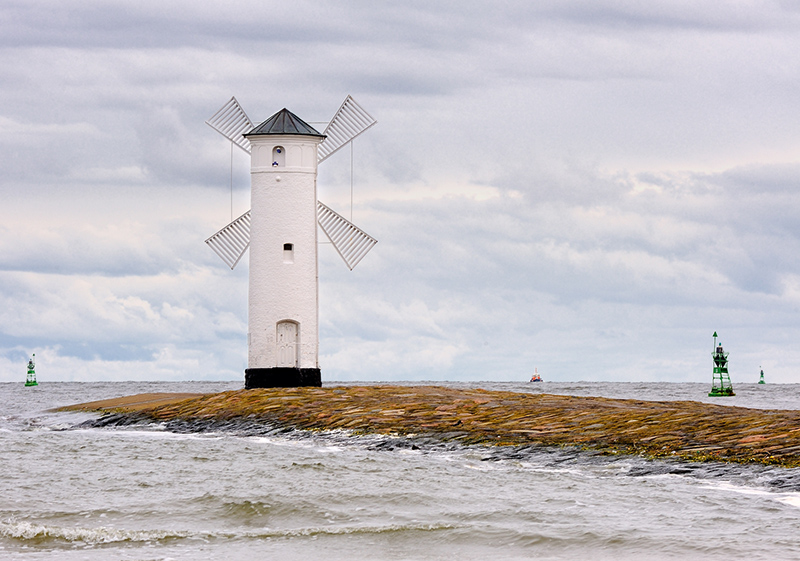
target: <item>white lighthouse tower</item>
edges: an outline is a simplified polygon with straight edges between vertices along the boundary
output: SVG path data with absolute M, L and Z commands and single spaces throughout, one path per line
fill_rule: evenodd
M 251 144 L 251 204 L 248 327 L 248 367 L 245 373 L 246 387 L 276 386 L 321 385 L 318 357 L 317 178 L 317 147 L 325 137 L 287 109 L 283 109 L 244 135 Z
M 245 371 L 245 388 L 322 385 L 318 357 L 318 305 L 317 224 L 350 270 L 358 264 L 378 241 L 317 199 L 317 166 L 377 122 L 348 95 L 322 134 L 287 109 L 283 109 L 255 127 L 234 96 L 206 123 L 251 156 L 251 209 L 207 239 L 206 243 L 232 269 L 239 263 L 247 249 L 251 248 L 249 278 L 248 367 Z

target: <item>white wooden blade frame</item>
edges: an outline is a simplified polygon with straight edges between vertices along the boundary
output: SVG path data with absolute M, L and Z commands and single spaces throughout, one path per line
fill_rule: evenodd
M 323 231 L 351 271 L 374 246 L 377 241 L 330 208 L 318 201 L 318 221 Z M 233 270 L 249 247 L 250 239 L 250 226 L 251 212 L 248 211 L 207 239 L 205 243 Z
M 370 236 L 324 204 L 318 201 L 318 223 L 350 270 L 354 268 L 372 248 L 378 241 Z
M 378 122 L 362 108 L 349 94 L 323 133 L 327 137 L 318 147 L 318 163 L 322 162 L 353 139 Z
M 247 138 L 242 135 L 252 129 L 254 125 L 239 104 L 234 96 L 227 103 L 208 120 L 204 122 L 249 154 L 251 152 L 250 143 Z
M 249 246 L 250 240 L 250 221 L 251 215 L 249 209 L 247 212 L 216 233 L 204 242 L 233 270 L 240 260 Z

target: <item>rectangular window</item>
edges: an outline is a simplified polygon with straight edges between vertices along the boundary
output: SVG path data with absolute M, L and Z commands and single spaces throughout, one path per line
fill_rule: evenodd
M 293 244 L 289 243 L 285 243 L 283 246 L 283 259 L 284 263 L 294 263 L 293 248 Z

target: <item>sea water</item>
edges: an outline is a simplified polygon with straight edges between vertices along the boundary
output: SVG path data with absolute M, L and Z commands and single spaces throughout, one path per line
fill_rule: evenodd
M 0 559 L 94 560 L 303 559 L 345 560 L 456 559 L 713 559 L 784 560 L 800 558 L 800 469 L 653 461 L 629 457 L 608 457 L 567 449 L 467 447 L 343 433 L 274 432 L 257 435 L 235 432 L 181 434 L 168 432 L 160 424 L 110 428 L 84 428 L 92 414 L 47 412 L 56 406 L 146 392 L 213 392 L 241 388 L 241 382 L 129 383 L 48 383 L 26 388 L 21 384 L 0 384 Z M 504 390 L 662 400 L 694 400 L 749 407 L 800 409 L 800 385 L 736 385 L 736 398 L 707 398 L 706 384 L 545 383 L 541 384 L 497 383 L 443 385 Z

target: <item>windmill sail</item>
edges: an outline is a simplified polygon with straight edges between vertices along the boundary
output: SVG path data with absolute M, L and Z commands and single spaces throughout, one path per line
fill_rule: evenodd
M 318 200 L 318 223 L 350 270 L 354 268 L 378 241 L 329 208 Z M 318 147 L 318 163 L 322 162 L 353 139 L 377 123 L 349 94 L 324 131 L 325 139 Z M 250 210 L 206 240 L 206 244 L 233 270 L 250 245 Z M 242 135 L 253 129 L 254 125 L 236 99 L 234 96 L 209 119 L 206 123 L 247 153 L 251 153 L 250 141 Z
M 318 163 L 322 162 L 353 139 L 378 122 L 358 104 L 349 94 L 323 133 L 327 137 L 318 147 Z
M 204 122 L 249 154 L 251 151 L 250 142 L 242 135 L 255 127 L 234 96 L 208 120 Z
M 318 223 L 350 270 L 354 268 L 373 247 L 377 241 L 330 208 L 318 201 L 317 205 L 318 217 Z M 230 268 L 234 269 L 248 248 L 250 241 L 250 210 L 204 241 Z
M 223 228 L 205 241 L 218 256 L 233 270 L 240 260 L 249 246 L 250 240 L 250 211 L 247 212 Z
M 350 270 L 352 270 L 377 242 L 376 240 L 328 207 L 322 203 L 318 201 L 318 223 Z

